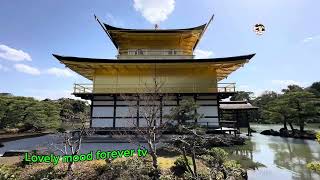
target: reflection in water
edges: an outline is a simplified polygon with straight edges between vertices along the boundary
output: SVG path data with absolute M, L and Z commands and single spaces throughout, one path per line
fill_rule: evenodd
M 287 139 L 283 138 L 283 141 L 280 143 L 273 142 L 268 144 L 271 149 L 275 152 L 274 158 L 274 162 L 278 167 L 287 169 L 294 172 L 292 176 L 292 179 L 310 180 L 311 179 L 319 179 L 320 177 L 308 169 L 306 168 L 306 164 L 311 162 L 314 161 L 319 160 L 319 157 L 315 154 L 317 153 L 313 153 L 309 145 L 306 141 L 302 140 Z
M 269 136 L 266 136 L 255 133 L 250 139 L 251 142 L 254 142 L 255 146 L 252 150 L 253 160 L 261 163 L 265 165 L 265 168 L 260 168 L 257 170 L 249 170 L 248 173 L 249 180 L 257 180 L 255 179 L 264 180 L 270 179 L 293 180 L 314 180 L 320 179 L 320 175 L 317 174 L 307 169 L 306 164 L 311 162 L 320 160 L 319 153 L 320 155 L 320 145 L 316 141 L 308 140 L 302 140 L 290 138 L 285 138 Z
M 245 145 L 241 146 L 236 146 L 231 149 L 233 149 L 233 153 L 236 155 L 243 156 L 250 158 L 252 161 L 253 159 L 253 151 L 258 151 L 257 148 L 256 143 L 253 141 L 247 141 Z
M 259 150 L 258 150 L 255 142 L 253 141 L 246 141 L 246 144 L 241 146 L 237 146 L 227 147 L 223 149 L 227 150 L 230 154 L 229 158 L 233 160 L 235 160 L 240 163 L 243 168 L 247 169 L 256 170 L 262 167 L 265 167 L 265 165 L 259 162 L 255 162 L 253 156 L 254 158 L 254 152 L 259 152 Z

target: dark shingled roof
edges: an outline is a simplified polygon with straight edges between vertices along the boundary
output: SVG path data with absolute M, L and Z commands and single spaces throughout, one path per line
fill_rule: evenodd
M 254 106 L 252 106 L 249 102 L 245 101 L 221 101 L 220 104 L 220 109 L 225 110 L 245 110 L 258 109 L 258 107 Z
M 118 31 L 125 32 L 146 33 L 162 33 L 160 32 L 169 33 L 171 32 L 174 33 L 181 31 L 201 30 L 202 30 L 206 27 L 207 23 L 206 23 L 202 25 L 190 28 L 176 29 L 131 29 L 116 27 L 110 25 L 105 23 L 103 23 L 104 26 L 106 30 L 111 31 Z
M 68 61 L 79 62 L 100 63 L 115 63 L 119 64 L 126 63 L 191 63 L 195 62 L 196 63 L 217 62 L 230 62 L 240 60 L 249 60 L 256 54 L 252 54 L 241 56 L 226 57 L 220 58 L 197 59 L 127 59 L 129 60 L 121 59 L 122 60 L 114 59 L 106 59 L 88 58 L 78 57 L 62 56 L 54 54 L 52 55 L 60 61 Z

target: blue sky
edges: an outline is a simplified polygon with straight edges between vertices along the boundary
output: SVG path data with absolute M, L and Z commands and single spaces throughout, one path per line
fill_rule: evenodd
M 183 28 L 196 26 L 207 22 L 214 12 L 215 17 L 198 46 L 198 56 L 209 57 L 219 57 L 243 55 L 253 53 L 257 53 L 251 62 L 229 76 L 224 82 L 236 82 L 238 89 L 253 91 L 258 95 L 267 90 L 273 90 L 277 91 L 289 84 L 297 84 L 303 86 L 309 86 L 312 82 L 320 80 L 319 62 L 320 50 L 320 0 L 314 0 L 187 0 L 93 0 L 30 0 L 26 1 L 8 0 L 0 0 L 0 92 L 9 92 L 16 95 L 31 96 L 41 99 L 47 97 L 55 99 L 61 97 L 71 97 L 73 83 L 85 83 L 89 81 L 73 73 L 57 61 L 51 54 L 54 53 L 62 55 L 103 58 L 115 58 L 116 51 L 113 45 L 94 19 L 94 13 L 103 21 L 112 25 L 128 28 L 153 28 L 153 23 L 158 22 L 161 28 Z M 265 24 L 266 32 L 261 36 L 256 35 L 253 31 L 253 26 L 258 23 Z

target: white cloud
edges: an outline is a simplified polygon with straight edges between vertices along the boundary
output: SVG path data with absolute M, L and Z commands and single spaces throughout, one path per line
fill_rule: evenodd
M 299 81 L 289 80 L 273 80 L 271 81 L 273 85 L 274 84 L 287 87 L 289 85 L 297 85 L 302 86 L 302 83 L 298 82 Z
M 58 77 L 74 77 L 75 75 L 76 74 L 71 71 L 67 69 L 65 69 L 53 67 L 53 68 L 48 69 L 46 72 L 46 73 L 57 76 Z
M 106 16 L 108 22 L 110 22 L 110 24 L 117 26 L 124 26 L 124 23 L 120 20 L 111 14 L 109 13 L 107 13 Z
M 263 94 L 266 90 L 261 88 L 253 88 L 248 85 L 238 85 L 240 86 L 236 86 L 236 90 L 238 91 L 253 92 L 252 98 L 253 97 L 257 97 Z
M 307 43 L 314 40 L 320 39 L 320 35 L 316 35 L 314 36 L 308 37 L 303 40 L 303 43 Z
M 3 44 L 0 44 L 0 58 L 12 61 L 30 61 L 32 60 L 30 55 L 27 53 L 21 50 L 18 50 L 10 47 Z
M 214 53 L 212 51 L 208 51 L 199 49 L 196 49 L 194 52 L 195 58 L 198 59 L 203 59 L 208 58 L 212 56 L 213 56 Z
M 15 64 L 14 66 L 16 70 L 20 72 L 29 74 L 34 75 L 39 75 L 41 74 L 40 70 L 39 70 L 36 68 L 23 64 Z
M 143 17 L 147 19 L 146 20 L 153 24 L 156 24 L 166 20 L 168 17 L 173 11 L 175 7 L 175 0 L 134 0 L 134 7 L 137 11 L 141 12 Z
M 245 91 L 246 91 L 250 88 L 249 87 L 248 85 L 239 85 L 238 88 L 238 90 Z
M 9 71 L 9 68 L 6 67 L 0 64 L 0 71 L 6 71 L 4 72 Z
M 27 89 L 26 92 L 27 92 L 27 96 L 30 96 L 35 98 L 39 100 L 43 100 L 48 98 L 54 100 L 61 98 L 65 98 L 80 99 L 72 95 L 72 90 L 56 89 L 57 90 L 49 89 Z

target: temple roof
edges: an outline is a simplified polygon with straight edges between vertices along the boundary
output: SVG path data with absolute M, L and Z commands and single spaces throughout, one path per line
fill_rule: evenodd
M 110 25 L 105 23 L 103 23 L 104 26 L 106 30 L 111 31 L 127 32 L 142 33 L 175 33 L 185 31 L 199 30 L 203 30 L 207 24 L 206 22 L 205 24 L 198 26 L 189 28 L 177 29 L 132 29 L 116 27 Z
M 258 107 L 254 106 L 252 106 L 249 102 L 245 101 L 220 101 L 220 106 L 219 104 L 220 109 L 225 110 L 246 110 L 259 109 Z
M 210 68 L 217 72 L 217 81 L 221 80 L 227 77 L 231 73 L 241 67 L 251 59 L 255 54 L 240 56 L 228 57 L 220 58 L 198 59 L 130 59 L 126 60 L 106 59 L 86 58 L 76 57 L 62 56 L 53 54 L 57 59 L 67 67 L 88 79 L 92 80 L 96 69 L 104 69 L 108 71 L 120 70 L 124 70 L 129 71 L 129 69 L 141 70 L 142 69 L 153 69 L 156 64 L 156 68 L 201 68 Z
M 141 49 L 145 48 L 152 49 L 165 49 L 178 49 L 189 52 L 190 55 L 196 47 L 202 36 L 213 18 L 213 15 L 208 22 L 199 26 L 189 28 L 175 29 L 131 29 L 116 27 L 110 25 L 105 23 L 101 23 L 97 17 L 95 16 L 96 19 L 99 23 L 110 39 L 118 50 L 127 49 Z

